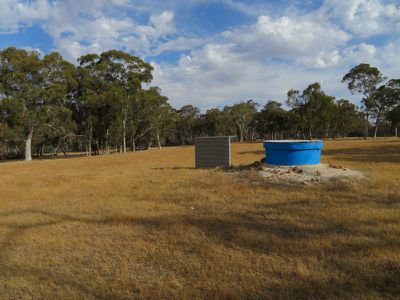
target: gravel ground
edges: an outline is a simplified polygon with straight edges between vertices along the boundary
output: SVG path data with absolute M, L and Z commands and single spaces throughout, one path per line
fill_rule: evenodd
M 263 178 L 276 182 L 283 182 L 302 183 L 307 184 L 315 182 L 319 182 L 328 181 L 334 179 L 359 179 L 365 177 L 361 172 L 339 166 L 335 166 L 326 164 L 309 165 L 295 166 L 277 166 L 265 164 L 260 164 L 258 171 Z

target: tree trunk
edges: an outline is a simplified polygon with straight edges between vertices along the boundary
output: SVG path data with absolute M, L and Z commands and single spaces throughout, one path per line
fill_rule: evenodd
M 342 138 L 346 137 L 345 124 L 346 123 L 342 122 L 342 128 L 344 128 L 340 131 L 339 129 L 339 133 L 343 136 L 340 137 L 344 137 Z
M 66 157 L 67 159 L 67 153 L 65 148 L 63 146 L 62 151 L 65 159 Z
M 123 154 L 126 154 L 126 120 L 124 117 L 123 122 L 123 147 L 122 147 L 123 149 L 122 150 Z
M 254 141 L 256 136 L 256 131 L 255 127 L 253 127 L 251 136 L 251 140 Z
M 90 137 L 88 142 L 87 149 L 87 156 L 90 157 L 91 157 L 92 152 L 91 141 L 91 140 Z
M 369 127 L 369 114 L 367 111 L 366 116 L 365 122 L 364 135 L 364 139 L 367 139 L 368 135 Z
M 95 140 L 96 150 L 96 155 L 100 155 L 101 154 L 101 150 L 100 146 L 99 141 L 98 139 Z
M 396 124 L 395 129 L 395 137 L 399 136 L 398 135 L 398 127 Z
M 329 137 L 329 133 L 330 129 L 329 123 L 325 130 L 325 137 Z
M 89 122 L 89 133 L 87 145 L 87 155 L 89 158 L 92 154 L 92 126 Z
M 31 152 L 31 148 L 33 135 L 33 131 L 34 131 L 33 127 L 30 127 L 29 130 L 28 135 L 25 142 L 25 161 L 31 161 L 32 159 Z
M 160 136 L 158 132 L 157 134 L 157 138 L 158 148 L 161 149 L 161 145 Z
M 380 113 L 378 112 L 375 124 L 374 137 L 375 139 L 377 136 L 379 121 Z
M 135 139 L 133 136 L 132 141 L 132 151 L 136 152 L 134 151 L 136 151 L 136 146 Z
M 374 138 L 377 138 L 378 126 L 378 119 L 376 122 L 374 133 Z
M 151 138 L 150 137 L 148 138 L 147 149 L 149 149 L 151 148 Z
M 108 155 L 109 153 L 108 137 L 109 135 L 109 130 L 107 127 L 106 133 L 105 148 L 105 154 Z
M 244 128 L 240 127 L 239 126 L 240 141 L 241 144 L 244 140 L 244 132 L 243 134 Z

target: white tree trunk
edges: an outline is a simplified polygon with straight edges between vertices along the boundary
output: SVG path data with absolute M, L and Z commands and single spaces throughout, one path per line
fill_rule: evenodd
M 110 154 L 108 140 L 109 133 L 109 129 L 107 127 L 106 133 L 105 148 L 105 153 L 106 155 Z
M 377 138 L 378 126 L 378 121 L 375 126 L 374 134 L 374 138 Z
M 88 145 L 88 156 L 90 157 L 92 153 L 92 125 L 90 124 L 89 130 Z
M 92 152 L 91 143 L 91 141 L 90 138 L 87 144 L 87 156 L 90 157 Z
M 378 113 L 377 116 L 375 124 L 374 138 L 378 137 L 377 136 L 378 128 L 379 123 L 380 113 Z
M 368 135 L 369 127 L 369 114 L 367 111 L 366 116 L 365 124 L 364 135 L 364 139 L 367 139 Z
M 161 149 L 161 142 L 159 133 L 157 133 L 157 138 L 158 148 Z
M 399 136 L 398 135 L 398 127 L 396 124 L 395 129 L 395 137 Z
M 31 161 L 32 159 L 31 153 L 31 149 L 33 134 L 33 127 L 29 128 L 28 136 L 27 136 L 25 144 L 25 161 Z
M 136 149 L 136 144 L 134 136 L 132 139 L 132 149 L 135 153 Z
M 123 154 L 126 154 L 126 119 L 124 119 L 123 122 L 123 148 L 122 150 Z

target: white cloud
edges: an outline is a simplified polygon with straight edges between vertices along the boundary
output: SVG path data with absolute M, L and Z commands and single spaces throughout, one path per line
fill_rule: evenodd
M 323 68 L 332 67 L 337 65 L 341 63 L 342 55 L 341 57 L 340 51 L 336 49 L 331 51 L 325 52 L 326 51 L 321 51 L 317 54 L 314 56 L 306 56 L 302 57 L 297 60 L 300 63 L 313 68 Z
M 154 29 L 154 34 L 157 36 L 162 36 L 166 34 L 172 33 L 176 30 L 173 23 L 174 13 L 170 11 L 165 11 L 159 15 L 152 15 L 150 18 L 150 22 L 152 26 Z
M 346 67 L 361 63 L 368 63 L 377 67 L 387 76 L 391 78 L 399 78 L 400 60 L 399 61 L 400 45 L 400 39 L 395 42 L 391 42 L 383 46 L 379 47 L 370 44 L 362 43 L 345 48 L 343 52 L 344 54 L 344 62 L 346 65 Z
M 190 56 L 183 56 L 177 65 L 163 64 L 155 64 L 155 76 L 154 84 L 160 86 L 165 94 L 170 97 L 173 104 L 178 107 L 190 103 L 197 105 L 203 109 L 232 103 L 251 98 L 263 104 L 269 99 L 274 99 L 282 102 L 286 101 L 286 92 L 292 88 L 303 90 L 309 83 L 320 82 L 324 90 L 338 99 L 347 98 L 359 105 L 361 98 L 357 95 L 351 95 L 341 80 L 344 74 L 357 64 L 365 62 L 377 67 L 389 78 L 398 78 L 400 45 L 400 41 L 382 47 L 378 47 L 364 43 L 350 46 L 339 52 L 335 50 L 326 55 L 316 56 L 314 60 L 308 56 L 309 61 L 295 63 L 295 64 L 268 59 L 263 61 L 258 60 L 244 59 L 231 49 L 231 45 L 208 44 L 204 47 L 192 52 Z M 321 68 L 315 68 L 315 64 L 321 64 Z
M 383 34 L 391 32 L 394 30 L 400 31 L 400 5 L 398 1 L 390 1 L 387 3 L 381 0 L 326 0 L 322 8 L 322 11 L 334 18 L 339 18 L 346 29 L 361 37 L 366 37 L 379 34 Z
M 257 21 L 253 26 L 245 27 L 230 31 L 224 32 L 223 36 L 233 43 L 238 44 L 238 51 L 246 53 L 253 58 L 261 59 L 265 57 L 277 56 L 287 58 L 293 58 L 306 55 L 308 56 L 317 54 L 321 51 L 327 51 L 334 50 L 337 46 L 344 45 L 351 37 L 349 34 L 341 30 L 336 26 L 330 23 L 325 23 L 317 22 L 309 18 L 292 18 L 284 16 L 275 20 L 268 16 L 260 16 Z
M 400 6 L 398 1 L 370 0 L 326 0 L 321 8 L 307 12 L 299 10 L 295 3 L 279 14 L 272 13 L 267 2 L 259 1 L 255 5 L 235 0 L 210 0 L 228 6 L 255 18 L 254 24 L 235 27 L 214 36 L 202 37 L 182 33 L 176 26 L 174 20 L 183 10 L 199 4 L 210 3 L 206 0 L 173 0 L 169 1 L 119 0 L 34 0 L 30 1 L 14 0 L 0 0 L 0 33 L 11 33 L 33 24 L 38 24 L 51 36 L 56 49 L 66 58 L 74 62 L 83 54 L 117 48 L 143 56 L 158 55 L 167 51 L 184 51 L 191 54 L 181 56 L 178 62 L 155 64 L 154 84 L 160 86 L 175 106 L 191 103 L 204 108 L 252 98 L 260 102 L 269 99 L 285 100 L 287 90 L 291 88 L 302 89 L 310 83 L 320 81 L 327 92 L 339 97 L 350 97 L 345 87 L 340 81 L 344 73 L 358 63 L 365 62 L 375 65 L 387 76 L 398 76 L 400 45 Z M 390 35 L 385 45 L 379 45 L 366 37 L 380 34 Z M 132 11 L 148 16 L 148 21 L 137 22 Z
M 168 51 L 182 51 L 191 50 L 199 47 L 205 44 L 206 40 L 204 39 L 193 37 L 192 38 L 186 37 L 182 37 L 182 36 L 175 39 L 170 40 L 160 44 L 154 52 L 155 55 Z
M 28 2 L 9 0 L 0 0 L 0 33 L 14 33 L 24 26 L 30 26 L 35 23 L 40 24 L 43 28 L 52 38 L 57 50 L 61 52 L 65 58 L 74 61 L 81 55 L 88 52 L 99 52 L 113 48 L 117 48 L 135 52 L 141 55 L 148 55 L 161 44 L 167 36 L 174 33 L 175 29 L 173 21 L 174 13 L 170 11 L 165 11 L 159 14 L 151 15 L 147 25 L 139 25 L 131 18 L 121 13 L 111 14 L 116 6 L 126 6 L 132 4 L 131 1 L 121 0 L 114 0 L 110 2 L 105 0 L 94 1 L 90 0 L 82 0 L 78 2 L 73 0 L 54 1 L 46 0 L 39 0 Z
M 26 26 L 30 26 L 34 22 L 42 19 L 47 18 L 50 13 L 51 5 L 47 0 L 39 0 L 29 3 L 25 3 L 21 1 L 11 0 L 0 0 L 0 34 L 5 33 L 14 33 L 18 31 L 21 27 Z
M 135 27 L 135 32 L 148 38 L 154 38 L 162 37 L 168 34 L 174 33 L 175 29 L 173 23 L 173 19 L 174 15 L 171 11 L 166 11 L 158 15 L 154 15 L 150 16 L 150 20 L 149 25 L 139 26 Z
M 157 48 L 163 41 L 163 39 L 175 33 L 175 27 L 173 22 L 174 14 L 169 11 L 165 11 L 158 15 L 154 15 L 150 16 L 149 25 L 141 25 L 134 27 L 132 25 L 130 33 L 121 39 L 122 44 L 129 51 L 135 51 L 143 55 L 148 55 L 154 52 Z
M 155 65 L 155 78 L 154 83 L 162 88 L 163 93 L 169 96 L 173 105 L 177 107 L 190 103 L 198 106 L 203 109 L 229 104 L 248 99 L 253 99 L 264 105 L 267 100 L 272 99 L 285 102 L 287 91 L 292 88 L 302 90 L 309 84 L 317 81 L 322 83 L 323 89 L 333 95 L 340 97 L 351 97 L 344 85 L 340 82 L 344 71 L 340 69 L 321 70 L 309 69 L 299 65 L 289 65 L 270 61 L 262 63 L 251 61 L 234 60 L 224 64 L 213 67 L 207 62 L 202 61 L 192 65 L 191 61 L 186 58 L 178 66 L 168 65 Z M 208 69 L 201 68 L 201 64 L 208 65 Z
M 113 48 L 120 48 L 123 43 L 123 39 L 130 34 L 130 32 L 135 25 L 132 20 L 128 18 L 120 19 L 111 18 L 104 16 L 100 16 L 92 21 L 90 18 L 75 18 L 68 22 L 59 22 L 56 20 L 47 24 L 46 28 L 52 37 L 55 45 L 67 59 L 74 60 L 81 55 L 88 52 L 99 52 Z
M 269 99 L 275 99 L 283 102 L 286 98 L 286 93 L 290 88 L 303 89 L 309 84 L 318 81 L 326 92 L 340 98 L 344 97 L 359 102 L 358 96 L 352 96 L 341 82 L 342 77 L 350 68 L 362 62 L 368 62 L 376 66 L 389 76 L 396 76 L 394 70 L 399 69 L 400 63 L 396 57 L 400 51 L 400 43 L 391 43 L 384 47 L 380 47 L 363 42 L 349 46 L 352 36 L 325 18 L 319 12 L 304 16 L 281 17 L 273 20 L 270 16 L 260 16 L 252 26 L 244 26 L 224 32 L 200 48 L 192 51 L 189 56 L 182 56 L 177 65 L 167 64 L 157 64 L 155 70 L 155 81 L 172 100 L 175 105 L 179 106 L 189 103 L 194 103 L 202 108 L 206 108 L 251 98 L 263 102 Z
M 248 26 L 243 26 L 223 33 L 212 41 L 205 44 L 202 48 L 192 51 L 189 56 L 182 56 L 177 65 L 162 64 L 155 67 L 155 81 L 172 100 L 178 106 L 192 101 L 203 108 L 251 98 L 258 100 L 266 100 L 272 98 L 285 101 L 285 93 L 291 88 L 295 87 L 300 89 L 309 83 L 323 79 L 328 83 L 328 76 L 317 76 L 322 71 L 316 70 L 307 71 L 308 67 L 317 68 L 325 68 L 334 66 L 339 64 L 341 56 L 337 48 L 346 44 L 351 36 L 330 23 L 317 22 L 311 18 L 298 18 L 282 17 L 275 20 L 268 16 L 259 16 L 255 24 Z
M 380 49 L 380 64 L 385 71 L 386 71 L 386 75 L 391 77 L 394 78 L 399 78 L 400 62 L 399 56 L 400 50 L 400 39 L 395 42 L 393 42 L 389 43 Z
M 355 45 L 345 48 L 343 52 L 348 61 L 371 61 L 376 53 L 377 51 L 376 47 L 373 45 L 364 43 L 360 43 L 360 44 Z

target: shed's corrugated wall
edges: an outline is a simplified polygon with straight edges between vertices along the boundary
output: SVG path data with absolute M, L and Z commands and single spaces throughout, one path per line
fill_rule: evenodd
M 195 138 L 195 168 L 208 167 L 229 167 L 231 164 L 231 138 L 228 136 L 221 137 L 199 137 Z

